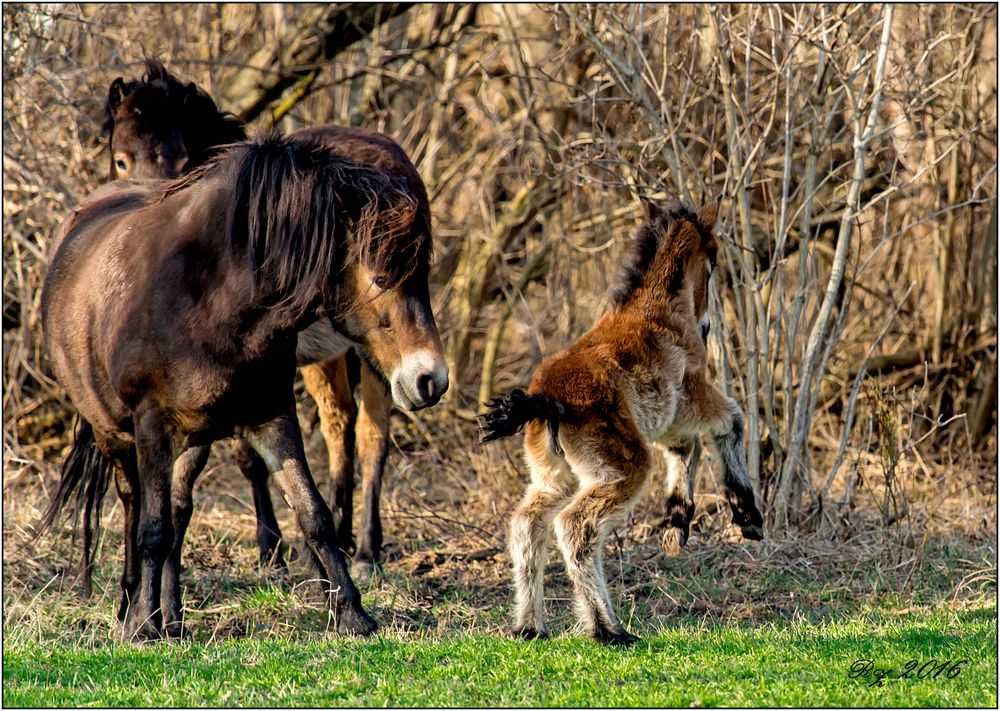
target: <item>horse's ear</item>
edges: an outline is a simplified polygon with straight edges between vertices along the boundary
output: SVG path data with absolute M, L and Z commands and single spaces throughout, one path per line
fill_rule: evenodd
M 127 88 L 122 77 L 117 77 L 110 86 L 108 97 L 108 105 L 113 110 L 120 106 L 127 94 Z
M 696 214 L 698 221 L 705 230 L 711 231 L 714 227 L 717 220 L 720 202 L 716 201 L 705 204 L 699 209 Z

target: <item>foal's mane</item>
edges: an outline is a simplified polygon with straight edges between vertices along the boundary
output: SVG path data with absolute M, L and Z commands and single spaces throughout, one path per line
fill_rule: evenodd
M 677 200 L 661 208 L 649 203 L 650 217 L 639 229 L 627 247 L 622 257 L 622 266 L 609 293 L 610 303 L 616 307 L 624 306 L 643 283 L 647 275 L 655 268 L 660 272 L 658 278 L 663 280 L 669 293 L 676 293 L 682 285 L 684 266 L 689 256 L 700 248 L 710 235 L 706 233 L 695 212 Z
M 335 272 L 346 262 L 360 261 L 379 277 L 383 289 L 397 286 L 414 274 L 427 269 L 430 256 L 430 242 L 424 231 L 413 229 L 418 204 L 400 180 L 375 167 L 355 163 L 338 157 L 317 143 L 282 137 L 274 132 L 235 146 L 192 176 L 186 176 L 166 188 L 170 192 L 190 186 L 206 174 L 231 165 L 233 185 L 227 216 L 227 233 L 231 248 L 245 253 L 258 284 L 284 296 L 279 305 L 301 314 L 319 294 L 324 294 Z

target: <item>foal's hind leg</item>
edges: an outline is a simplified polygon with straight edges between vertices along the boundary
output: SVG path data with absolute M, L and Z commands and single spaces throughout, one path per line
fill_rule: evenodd
M 604 428 L 587 442 L 581 437 L 572 448 L 567 446 L 567 458 L 582 481 L 587 482 L 582 489 L 555 518 L 555 532 L 566 563 L 568 573 L 574 584 L 576 608 L 580 621 L 591 636 L 603 644 L 630 645 L 639 639 L 626 631 L 613 610 L 603 571 L 603 549 L 605 540 L 612 527 L 623 519 L 628 509 L 641 490 L 648 474 L 649 456 L 644 444 L 634 428 L 619 417 L 614 425 Z
M 193 509 L 193 489 L 195 481 L 205 467 L 210 451 L 210 444 L 191 448 L 181 454 L 174 462 L 171 493 L 174 534 L 173 544 L 163 568 L 161 595 L 161 608 L 163 612 L 165 633 L 170 637 L 181 637 L 183 633 L 181 610 L 180 578 L 182 547 Z
M 360 579 L 370 577 L 376 570 L 383 541 L 383 532 L 380 514 L 380 496 L 383 474 L 388 452 L 388 439 L 392 400 L 382 381 L 372 372 L 367 364 L 361 363 L 361 406 L 357 422 L 358 457 L 362 483 L 362 510 L 358 528 L 357 545 L 352 565 L 352 574 Z
M 345 356 L 299 368 L 306 388 L 316 403 L 322 433 L 327 446 L 330 477 L 330 503 L 336 525 L 341 548 L 348 551 L 353 548 L 352 531 L 354 471 L 355 422 L 357 417 L 357 409 L 348 377 Z
M 259 548 L 259 561 L 262 566 L 272 565 L 280 570 L 286 567 L 282 551 L 280 529 L 275 514 L 268 484 L 269 472 L 264 462 L 242 437 L 234 437 L 232 441 L 233 452 L 240 471 L 251 484 L 256 516 L 256 537 Z
M 549 437 L 545 427 L 536 422 L 527 425 L 525 437 L 525 450 L 531 478 L 531 483 L 511 520 L 509 546 L 514 569 L 515 601 L 515 619 L 512 631 L 513 635 L 529 639 L 547 636 L 544 627 L 543 581 L 544 570 L 547 560 L 552 521 L 557 511 L 565 505 L 572 493 L 575 479 L 564 461 L 554 455 L 549 446 Z

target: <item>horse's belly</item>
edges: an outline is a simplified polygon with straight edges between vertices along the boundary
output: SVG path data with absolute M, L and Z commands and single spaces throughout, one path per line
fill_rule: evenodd
M 334 330 L 331 324 L 326 319 L 321 319 L 302 331 L 298 335 L 296 354 L 297 366 L 307 365 L 341 357 L 354 345 L 352 341 Z

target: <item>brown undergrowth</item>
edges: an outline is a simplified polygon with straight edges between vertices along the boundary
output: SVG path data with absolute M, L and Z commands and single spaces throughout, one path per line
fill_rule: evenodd
M 886 607 L 901 614 L 923 606 L 959 605 L 996 593 L 996 465 L 969 457 L 946 466 L 932 460 L 901 467 L 892 486 L 907 503 L 906 512 L 889 523 L 879 512 L 888 488 L 875 463 L 857 468 L 854 513 L 841 524 L 746 544 L 730 521 L 708 466 L 715 467 L 711 455 L 699 474 L 693 535 L 680 553 L 662 523 L 663 481 L 656 471 L 632 517 L 609 538 L 606 568 L 624 619 L 637 628 L 667 625 L 677 618 L 695 616 L 709 622 L 766 622 L 801 616 L 819 620 L 868 607 Z M 384 488 L 385 559 L 379 577 L 362 585 L 366 603 L 386 631 L 421 637 L 469 632 L 502 633 L 510 606 L 510 561 L 505 549 L 507 520 L 526 483 L 517 439 L 487 449 L 475 444 L 472 422 L 445 419 L 430 412 L 417 423 L 404 415 L 394 415 L 390 458 Z M 195 512 L 187 539 L 182 580 L 188 624 L 197 640 L 323 633 L 330 627 L 313 573 L 297 554 L 302 540 L 291 513 L 275 490 L 279 520 L 293 557 L 287 573 L 258 568 L 251 497 L 224 443 L 219 443 L 195 492 Z M 4 481 L 4 631 L 76 637 L 95 642 L 116 634 L 117 580 L 122 559 L 120 509 L 113 494 L 107 498 L 94 600 L 82 602 L 73 576 L 79 555 L 67 523 L 33 544 L 29 537 L 56 480 L 58 459 L 54 450 L 42 463 L 9 462 Z M 571 590 L 555 549 L 547 571 L 547 607 L 559 631 L 571 627 Z M 326 487 L 324 448 L 318 427 L 311 431 L 312 403 L 300 407 L 308 449 L 321 489 Z

